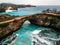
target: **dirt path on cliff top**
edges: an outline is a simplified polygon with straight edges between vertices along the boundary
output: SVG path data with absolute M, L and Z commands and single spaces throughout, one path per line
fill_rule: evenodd
M 45 15 L 57 16 L 60 16 L 60 14 L 48 13 L 39 13 L 35 14 L 31 14 L 27 16 L 18 17 L 17 17 L 13 19 L 1 22 L 0 23 L 1 24 L 7 23 L 11 22 L 15 20 L 25 19 L 27 17 L 28 17 L 28 18 L 38 14 L 42 15 L 46 14 Z
M 24 17 L 17 17 L 13 19 L 1 22 L 0 23 L 1 24 L 7 23 L 11 22 L 15 20 L 19 20 L 24 18 L 24 20 L 26 16 L 22 16 Z

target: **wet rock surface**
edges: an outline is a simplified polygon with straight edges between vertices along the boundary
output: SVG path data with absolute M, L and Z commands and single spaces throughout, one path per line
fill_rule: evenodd
M 60 45 L 59 42 L 60 44 L 60 33 L 55 31 L 56 30 L 42 30 L 38 33 L 40 34 L 33 34 L 32 38 L 33 37 L 32 39 L 33 41 L 33 44 L 38 45 Z M 38 30 L 37 29 L 37 31 L 38 31 Z M 35 35 L 35 36 L 34 37 L 34 35 Z
M 60 39 L 60 33 L 53 30 L 43 30 L 38 34 L 40 38 L 41 37 L 47 39 L 45 40 L 49 39 L 52 40 L 50 39 L 57 41 L 59 41 Z

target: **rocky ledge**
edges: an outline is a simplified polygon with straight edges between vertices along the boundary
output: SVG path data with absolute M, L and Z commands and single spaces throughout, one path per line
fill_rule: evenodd
M 59 30 L 60 32 L 60 14 L 51 13 L 43 12 L 41 13 L 33 14 L 33 16 L 28 20 L 32 23 L 30 24 L 33 24 L 41 26 L 49 27 L 53 28 L 58 31 Z
M 26 16 L 11 16 L 7 14 L 0 15 L 0 39 L 5 36 L 8 35 L 13 32 L 19 29 L 26 20 L 30 21 L 32 25 L 33 24 L 41 26 L 49 27 L 53 28 L 57 31 L 60 31 L 60 14 L 49 13 L 43 12 L 41 13 L 33 14 Z
M 25 16 L 21 17 L 23 16 L 12 16 L 5 14 L 1 15 L 0 16 L 0 41 L 2 37 L 3 39 L 4 35 L 5 37 L 10 34 L 12 33 L 21 27 L 21 26 L 26 19 L 26 17 Z

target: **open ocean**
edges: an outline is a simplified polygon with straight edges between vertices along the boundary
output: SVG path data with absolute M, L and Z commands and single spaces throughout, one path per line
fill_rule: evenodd
M 31 39 L 30 35 L 32 31 L 37 30 L 43 30 L 47 29 L 47 30 L 51 28 L 41 27 L 43 26 L 38 26 L 31 24 L 30 23 L 28 20 L 26 21 L 25 22 L 19 30 L 13 33 L 15 33 L 19 35 L 14 41 L 11 41 L 13 42 L 9 45 L 31 45 Z M 26 15 L 38 13 L 44 10 L 49 9 L 56 9 L 60 10 L 60 6 L 39 6 L 35 7 L 30 7 L 22 8 L 18 8 L 18 10 L 11 12 L 4 12 L 4 14 L 8 14 L 18 16 L 16 15 L 21 16 L 26 16 Z

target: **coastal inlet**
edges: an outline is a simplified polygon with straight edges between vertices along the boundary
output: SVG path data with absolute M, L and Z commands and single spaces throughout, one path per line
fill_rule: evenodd
M 31 24 L 33 24 L 41 26 L 48 27 L 52 28 L 57 32 L 60 32 L 60 27 L 59 29 L 60 25 L 60 14 L 56 14 L 52 13 L 42 12 L 43 13 L 32 14 L 25 16 L 11 16 L 7 14 L 0 15 L 0 40 L 4 39 L 6 37 L 10 34 L 11 34 L 21 28 L 21 27 L 26 20 L 30 21 Z M 57 31 L 57 29 L 58 29 L 58 30 Z M 60 34 L 60 33 L 59 33 L 59 34 Z
M 10 33 L 15 31 L 21 27 L 25 20 L 26 21 L 27 20 L 31 22 L 31 24 L 33 24 L 41 26 L 49 27 L 53 28 L 57 31 L 60 31 L 60 27 L 59 29 L 60 25 L 59 26 L 60 22 L 60 14 L 56 14 L 44 13 L 40 13 L 36 14 L 32 14 L 27 16 L 11 16 L 7 14 L 0 15 L 0 20 L 1 18 L 0 23 L 0 38 L 1 38 L 6 35 Z M 57 29 L 59 30 L 56 30 Z

